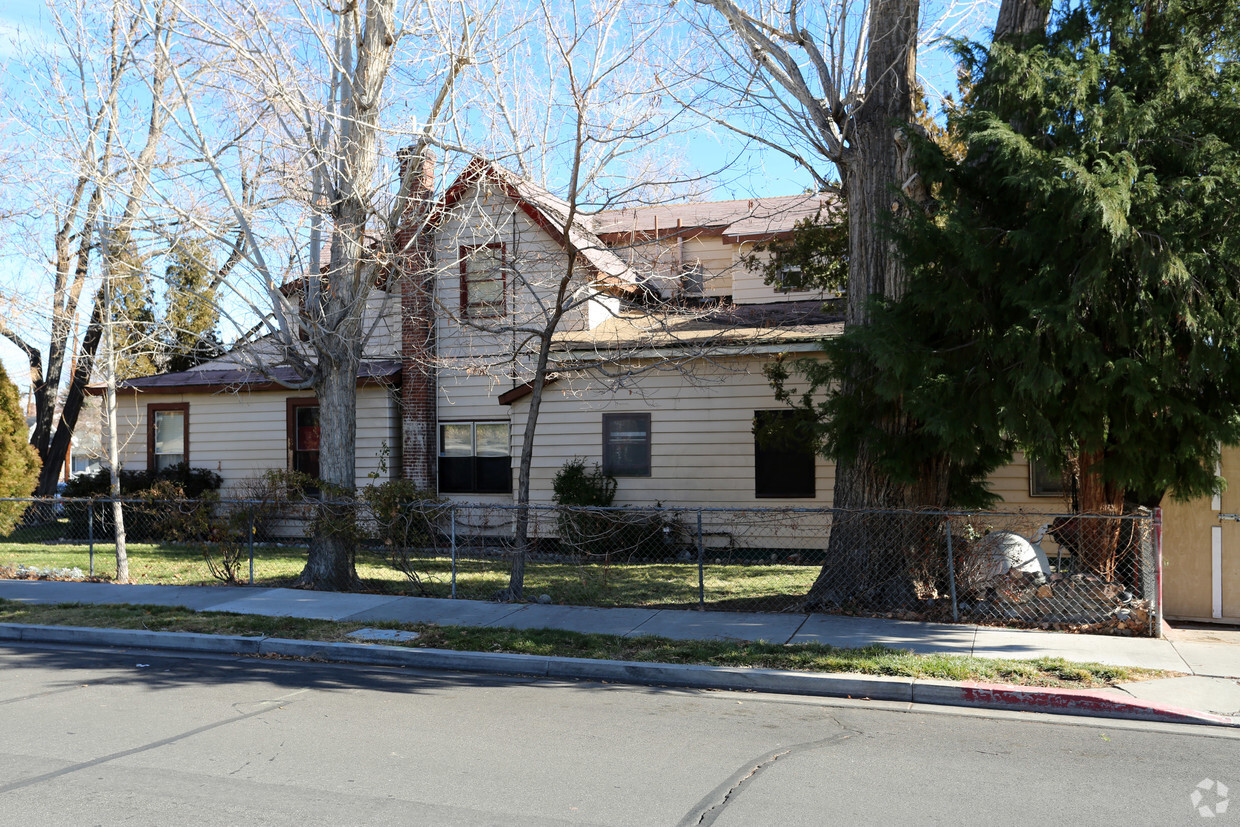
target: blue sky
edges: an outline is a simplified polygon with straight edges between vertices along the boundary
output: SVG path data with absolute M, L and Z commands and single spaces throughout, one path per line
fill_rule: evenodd
M 743 198 L 758 195 L 782 195 L 800 192 L 813 184 L 811 178 L 782 154 L 755 144 L 751 146 L 720 126 L 708 131 L 703 130 L 685 139 L 686 155 L 701 170 L 717 169 L 730 161 L 730 167 L 718 177 L 719 184 L 711 198 Z M 4 0 L 0 5 L 0 83 L 9 90 L 21 77 L 20 68 L 13 64 L 13 41 L 18 38 L 28 41 L 50 32 L 45 26 L 48 13 L 42 0 Z M 0 275 L 0 290 L 16 290 L 30 297 L 47 282 L 35 269 L 10 256 L 0 256 L 0 266 L 8 271 Z M 920 66 L 924 82 L 932 93 L 936 90 L 950 91 L 954 84 L 954 69 L 942 50 L 922 49 Z M 953 33 L 959 35 L 977 34 L 983 26 L 992 25 L 997 0 L 979 0 L 978 4 L 965 7 L 968 12 L 946 26 Z M 0 339 L 0 356 L 10 376 L 24 392 L 28 382 L 27 366 L 21 353 L 6 340 Z M 948 0 L 924 0 L 923 16 L 928 23 L 942 16 Z M 89 312 L 89 294 L 83 294 L 83 312 Z M 0 312 L 13 313 L 0 302 Z

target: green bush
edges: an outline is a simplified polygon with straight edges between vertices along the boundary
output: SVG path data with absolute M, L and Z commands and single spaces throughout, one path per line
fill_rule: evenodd
M 28 498 L 36 487 L 41 466 L 37 453 L 27 440 L 27 428 L 25 418 L 21 410 L 16 386 L 10 380 L 0 364 L 0 498 Z M 0 503 L 0 535 L 8 534 L 14 527 L 27 507 L 26 503 Z
M 553 479 L 553 498 L 559 509 L 557 520 L 562 547 L 567 551 L 607 563 L 613 560 L 664 559 L 673 555 L 673 543 L 680 542 L 684 529 L 675 519 L 669 518 L 661 511 L 655 512 L 612 508 L 617 488 L 616 480 L 602 471 L 597 463 L 590 469 L 583 458 L 574 458 L 564 464 Z
M 567 461 L 556 474 L 553 480 L 553 500 L 557 505 L 587 507 L 609 507 L 613 504 L 617 486 L 616 480 L 609 475 L 605 474 L 597 463 L 590 470 L 586 466 L 586 461 L 579 457 Z
M 199 499 L 206 491 L 218 491 L 222 483 L 220 475 L 208 469 L 191 467 L 182 462 L 159 471 L 141 470 L 121 470 L 120 476 L 121 497 L 140 495 L 157 488 L 166 492 L 172 491 L 165 483 L 174 486 L 180 496 L 187 499 Z M 92 473 L 78 475 L 65 484 L 64 496 L 70 498 L 105 497 L 110 493 L 110 474 L 108 469 L 101 468 Z
M 157 472 L 124 470 L 120 472 L 121 498 L 132 501 L 125 504 L 125 524 L 127 540 L 135 541 L 154 540 L 158 541 L 189 542 L 202 539 L 210 533 L 209 524 L 217 501 L 222 478 L 212 471 L 180 463 Z M 100 469 L 92 473 L 80 475 L 67 483 L 64 492 L 66 498 L 106 498 L 110 492 L 110 475 L 108 469 Z M 65 503 L 64 512 L 69 520 L 68 530 L 75 536 L 85 537 L 89 530 L 88 503 Z M 94 504 L 93 532 L 97 539 L 114 535 L 113 511 L 111 507 Z

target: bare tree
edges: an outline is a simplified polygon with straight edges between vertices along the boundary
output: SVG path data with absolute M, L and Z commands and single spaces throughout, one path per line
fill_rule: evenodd
M 663 13 L 631 4 L 576 2 L 536 2 L 518 37 L 510 37 L 483 61 L 473 113 L 492 138 L 483 147 L 493 162 L 476 160 L 456 185 L 473 193 L 467 200 L 450 200 L 453 214 L 438 218 L 439 248 L 465 276 L 460 295 L 441 290 L 437 309 L 442 320 L 437 361 L 442 378 L 470 374 L 493 383 L 507 382 L 526 406 L 516 474 L 516 547 L 508 585 L 496 598 L 521 600 L 530 534 L 531 467 L 544 391 L 555 368 L 552 355 L 557 336 L 620 313 L 622 297 L 635 307 L 637 298 L 652 321 L 674 298 L 679 272 L 656 277 L 654 264 L 640 255 L 626 261 L 591 231 L 591 216 L 602 210 L 648 203 L 701 186 L 673 149 L 676 136 L 690 128 L 685 109 L 667 94 L 668 66 L 660 66 L 654 44 L 669 37 Z M 492 201 L 494 192 L 509 198 L 501 209 Z M 602 361 L 623 359 L 624 353 L 609 353 Z
M 84 291 L 88 296 L 98 224 L 105 211 L 115 216 L 114 229 L 130 236 L 146 218 L 143 213 L 169 113 L 165 93 L 168 71 L 169 14 L 162 1 L 144 16 L 123 0 L 115 0 L 100 11 L 86 2 L 49 7 L 57 40 L 44 50 L 25 52 L 21 59 L 34 93 L 26 97 L 6 96 L 10 124 L 24 124 L 29 130 L 10 137 L 26 141 L 20 164 L 9 165 L 8 195 L 29 208 L 7 217 L 28 229 L 24 232 L 8 224 L 10 238 L 38 238 L 50 231 L 47 247 L 41 251 L 52 279 L 45 330 L 29 329 L 0 319 L 0 333 L 24 353 L 29 364 L 36 419 L 30 438 L 43 463 L 37 492 L 52 494 L 77 421 L 101 333 L 97 302 L 76 355 L 70 351 Z M 72 358 L 74 362 L 67 395 L 58 407 L 65 369 Z M 32 249 L 24 251 L 28 261 L 36 257 Z M 36 337 L 46 337 L 46 353 Z
M 452 113 L 452 90 L 473 49 L 478 15 L 461 2 L 374 0 L 336 5 L 295 2 L 276 8 L 209 1 L 192 7 L 184 0 L 184 34 L 198 43 L 205 62 L 196 72 L 179 71 L 173 76 L 186 114 L 178 123 L 181 134 L 204 161 L 214 184 L 215 201 L 240 229 L 246 242 L 236 246 L 243 270 L 259 284 L 224 283 L 240 301 L 257 292 L 271 303 L 267 309 L 251 304 L 277 357 L 293 367 L 300 379 L 283 382 L 290 388 L 313 388 L 320 404 L 320 477 L 325 498 L 350 493 L 355 485 L 356 382 L 367 337 L 364 314 L 376 283 L 404 251 L 397 249 L 397 231 L 421 214 L 412 201 L 427 195 L 418 189 L 423 163 Z M 326 529 L 315 532 L 299 583 L 312 588 L 348 589 L 356 585 L 351 533 Z M 395 199 L 382 172 L 383 159 L 398 130 L 412 136 L 413 145 Z M 392 91 L 387 83 L 392 73 L 401 73 L 401 94 L 424 109 L 423 119 L 391 124 Z M 218 237 L 226 223 L 186 211 L 181 220 Z M 224 139 L 213 129 L 220 116 L 238 118 L 240 138 Z M 262 197 L 247 200 L 244 187 L 267 188 Z M 265 183 L 246 178 L 247 170 L 263 172 Z M 406 242 L 419 234 L 405 232 Z

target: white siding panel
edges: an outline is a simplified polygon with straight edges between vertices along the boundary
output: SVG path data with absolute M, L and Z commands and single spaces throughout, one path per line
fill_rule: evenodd
M 835 469 L 823 459 L 817 462 L 816 497 L 781 500 L 754 496 L 754 448 L 752 425 L 754 411 L 781 408 L 761 371 L 766 358 L 748 357 L 724 360 L 723 368 L 706 367 L 694 378 L 699 384 L 689 385 L 685 377 L 675 373 L 652 373 L 640 377 L 641 395 L 576 382 L 548 387 L 537 429 L 531 479 L 531 498 L 538 503 L 551 501 L 551 480 L 565 461 L 582 456 L 589 462 L 601 462 L 603 413 L 640 412 L 651 414 L 651 476 L 618 478 L 617 504 L 700 505 L 748 507 L 822 507 L 830 505 Z M 514 442 L 518 445 L 529 406 L 519 402 L 513 410 Z
M 207 468 L 224 477 L 224 491 L 269 469 L 283 469 L 288 467 L 286 440 L 286 399 L 312 396 L 304 392 L 265 391 L 230 394 L 123 394 L 119 400 L 118 430 L 123 448 L 121 458 L 122 468 L 146 469 L 146 412 L 148 403 L 189 403 L 189 462 L 192 467 Z M 356 481 L 359 486 L 372 482 L 371 471 L 378 474 L 385 445 L 393 455 L 399 445 L 399 416 L 398 405 L 391 391 L 371 385 L 358 390 L 358 423 L 356 445 Z M 390 457 L 387 461 L 390 476 L 397 468 Z

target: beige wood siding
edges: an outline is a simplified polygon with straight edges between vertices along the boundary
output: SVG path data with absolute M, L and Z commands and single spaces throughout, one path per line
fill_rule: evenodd
M 742 258 L 752 253 L 753 243 L 747 241 L 733 246 L 736 264 L 733 270 L 733 301 L 738 304 L 764 304 L 778 302 L 815 300 L 821 302 L 838 294 L 817 290 L 781 291 L 763 282 L 763 275 L 760 271 L 748 269 L 740 263 Z M 770 258 L 767 254 L 761 252 L 759 256 L 764 259 Z
M 537 502 L 551 502 L 551 480 L 566 460 L 581 456 L 590 462 L 601 462 L 603 413 L 647 412 L 651 414 L 651 476 L 619 478 L 616 504 L 644 504 L 767 507 L 821 507 L 830 505 L 835 471 L 829 462 L 817 460 L 816 497 L 781 500 L 755 497 L 753 419 L 755 411 L 781 408 L 761 371 L 765 358 L 725 358 L 714 365 L 701 365 L 692 385 L 681 374 L 653 372 L 642 376 L 633 388 L 610 389 L 583 379 L 563 380 L 547 389 L 536 434 L 531 476 L 531 499 Z M 529 406 L 523 401 L 513 407 L 513 444 L 519 446 Z M 514 454 L 514 469 L 520 459 Z
M 119 400 L 118 430 L 120 434 L 122 468 L 146 469 L 146 413 L 148 403 L 189 403 L 189 465 L 218 472 L 224 479 L 224 493 L 246 479 L 258 476 L 268 469 L 287 469 L 286 400 L 291 397 L 304 398 L 313 394 L 276 391 L 242 392 L 231 394 L 123 394 Z M 399 411 L 393 392 L 374 386 L 357 390 L 356 481 L 359 486 L 372 482 L 371 473 L 380 474 L 381 463 L 387 462 L 387 478 L 399 473 Z M 385 447 L 390 455 L 384 460 Z
M 1240 514 L 1240 447 L 1225 447 L 1222 456 L 1222 476 L 1231 483 L 1218 497 L 1217 502 L 1208 497 L 1181 502 L 1169 494 L 1163 501 L 1164 612 L 1168 617 L 1240 622 L 1240 522 L 1219 515 Z

